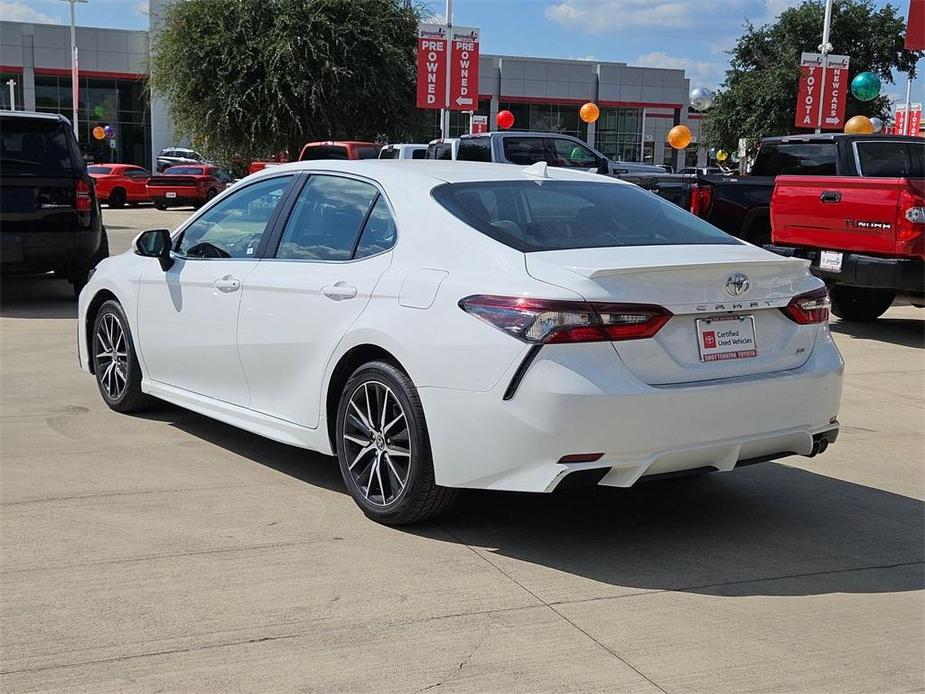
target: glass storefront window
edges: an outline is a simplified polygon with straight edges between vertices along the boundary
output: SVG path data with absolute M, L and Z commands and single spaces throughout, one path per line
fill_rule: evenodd
M 639 161 L 641 154 L 641 136 L 642 110 L 634 108 L 603 108 L 596 127 L 596 148 L 613 160 L 626 161 Z
M 24 110 L 22 90 L 22 74 L 14 72 L 0 72 L 0 109 L 7 110 L 11 110 L 9 80 L 13 80 L 13 96 L 15 100 L 15 110 Z
M 578 113 L 579 106 L 572 104 L 536 104 L 501 102 L 498 109 L 511 111 L 515 119 L 514 126 L 509 130 L 520 131 L 554 132 L 570 135 L 586 141 L 587 137 L 587 124 L 580 120 Z

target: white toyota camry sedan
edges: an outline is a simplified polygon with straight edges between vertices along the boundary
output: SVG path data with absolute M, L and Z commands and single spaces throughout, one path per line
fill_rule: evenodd
M 367 516 L 390 525 L 420 521 L 448 507 L 458 487 L 550 493 L 566 480 L 628 488 L 641 479 L 722 470 L 796 454 L 812 457 L 837 438 L 843 362 L 829 331 L 827 290 L 802 261 L 777 256 L 731 237 L 677 207 L 633 185 L 590 173 L 456 161 L 313 161 L 281 166 L 255 174 L 219 196 L 177 229 L 144 231 L 129 252 L 102 261 L 79 299 L 79 356 L 82 367 L 95 375 L 102 398 L 116 412 L 134 412 L 156 397 L 284 443 L 337 456 L 346 487 Z

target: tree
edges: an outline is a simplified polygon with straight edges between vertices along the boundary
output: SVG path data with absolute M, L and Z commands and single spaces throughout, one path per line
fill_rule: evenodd
M 226 162 L 259 157 L 283 150 L 295 155 L 303 143 L 313 140 L 399 138 L 419 126 L 419 115 L 415 108 L 415 54 L 418 13 L 397 0 L 188 0 L 168 6 L 162 16 L 153 49 L 151 87 L 165 98 L 177 132 L 210 157 Z
M 746 22 L 745 31 L 731 52 L 730 65 L 724 84 L 705 123 L 702 139 L 704 145 L 735 151 L 742 136 L 754 143 L 762 136 L 783 135 L 797 131 L 794 126 L 797 87 L 800 74 L 799 62 L 801 52 L 815 52 L 821 41 L 824 12 L 824 2 L 810 1 L 782 12 L 775 24 L 758 27 Z M 836 0 L 833 9 L 830 41 L 836 54 L 850 55 L 850 75 L 869 70 L 878 74 L 884 83 L 894 84 L 893 70 L 914 75 L 916 60 L 923 54 L 906 50 L 903 46 L 904 20 L 895 7 L 888 5 L 878 9 L 868 0 Z M 889 114 L 890 102 L 884 95 L 868 102 L 858 101 L 848 92 L 846 118 L 859 114 L 884 117 Z

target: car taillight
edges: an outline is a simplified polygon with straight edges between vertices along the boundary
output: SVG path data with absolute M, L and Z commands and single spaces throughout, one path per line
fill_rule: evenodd
M 92 204 L 91 186 L 85 181 L 81 179 L 77 179 L 75 186 L 75 207 L 78 212 L 87 212 L 91 210 Z
M 796 296 L 787 305 L 781 309 L 790 319 L 799 324 L 807 324 L 822 323 L 828 321 L 830 302 L 827 289 L 823 287 L 816 290 Z
M 661 306 L 635 304 L 593 303 L 485 295 L 473 295 L 460 300 L 459 306 L 465 311 L 525 342 L 543 344 L 616 341 L 647 338 L 654 336 L 673 315 Z
M 692 185 L 691 191 L 690 208 L 691 213 L 697 216 L 702 217 L 708 213 L 712 201 L 713 187 L 710 185 L 696 183 Z
M 896 250 L 898 254 L 907 256 L 922 257 L 925 253 L 925 198 L 921 193 L 921 185 L 918 190 L 914 187 L 915 182 L 909 180 L 900 193 L 895 236 Z

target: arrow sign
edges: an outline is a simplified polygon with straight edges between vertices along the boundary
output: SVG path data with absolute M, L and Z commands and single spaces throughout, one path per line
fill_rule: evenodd
M 465 98 L 460 96 L 456 98 L 455 102 L 461 106 L 466 105 L 471 106 L 473 103 L 473 98 Z
M 450 39 L 452 47 L 450 62 L 450 109 L 455 110 L 472 110 L 478 98 L 479 74 L 479 29 L 466 27 L 452 27 Z

